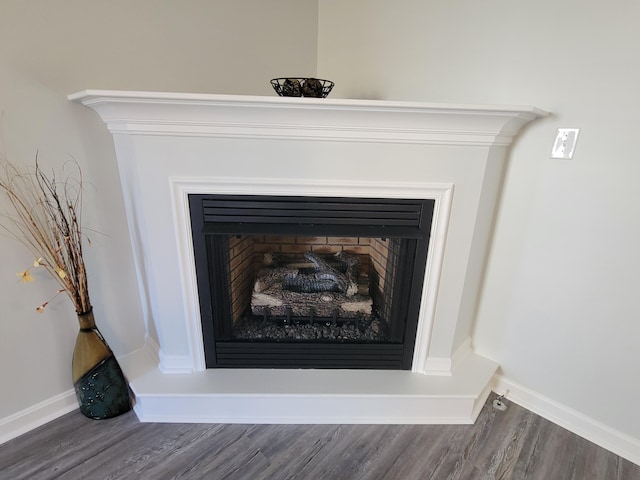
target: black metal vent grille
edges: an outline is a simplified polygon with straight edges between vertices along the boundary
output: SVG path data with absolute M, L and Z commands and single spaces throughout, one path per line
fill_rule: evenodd
M 380 344 L 277 343 L 258 342 L 254 343 L 230 342 L 216 342 L 217 367 L 228 368 L 352 368 L 385 369 L 403 369 L 404 345 Z
M 207 195 L 202 200 L 202 208 L 204 228 L 205 233 L 254 233 L 262 227 L 277 225 L 280 231 L 287 233 L 292 227 L 312 232 L 319 229 L 325 232 L 328 228 L 341 235 L 347 227 L 352 233 L 364 232 L 376 227 L 381 235 L 386 232 L 389 236 L 415 236 L 422 226 L 424 201 L 416 200 L 360 198 L 306 197 L 279 197 Z

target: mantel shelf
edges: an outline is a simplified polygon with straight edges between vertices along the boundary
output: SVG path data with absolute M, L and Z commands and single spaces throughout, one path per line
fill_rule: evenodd
M 523 125 L 549 113 L 531 106 L 494 106 L 342 99 L 327 99 L 157 92 L 86 90 L 68 96 L 70 100 L 81 103 L 97 111 L 113 133 L 152 135 L 240 137 L 317 139 L 321 140 L 393 142 L 456 145 L 510 145 L 513 139 Z

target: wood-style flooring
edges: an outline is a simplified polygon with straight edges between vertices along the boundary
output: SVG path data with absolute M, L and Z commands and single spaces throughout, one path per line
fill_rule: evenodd
M 111 420 L 93 421 L 73 412 L 0 446 L 0 478 L 4 480 L 77 479 L 302 479 L 306 480 L 363 479 L 405 480 L 416 479 L 452 479 L 629 480 L 640 479 L 640 467 L 629 462 L 508 401 L 506 412 L 492 408 L 493 395 L 488 400 L 475 425 L 256 425 L 139 423 L 133 412 Z

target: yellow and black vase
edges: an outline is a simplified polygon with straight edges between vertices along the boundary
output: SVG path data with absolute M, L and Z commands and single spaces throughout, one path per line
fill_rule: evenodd
M 120 367 L 113 353 L 96 327 L 93 310 L 78 315 L 80 326 L 73 354 L 72 367 L 73 382 L 81 413 L 92 419 L 105 419 L 115 417 L 131 410 L 132 404 L 128 384 Z

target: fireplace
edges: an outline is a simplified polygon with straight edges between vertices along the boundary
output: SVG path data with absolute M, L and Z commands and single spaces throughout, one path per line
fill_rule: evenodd
M 472 423 L 488 395 L 497 364 L 473 351 L 472 334 L 488 246 L 509 148 L 522 126 L 546 113 L 533 107 L 452 105 L 356 100 L 235 96 L 176 93 L 84 91 L 69 97 L 97 111 L 112 132 L 135 263 L 143 317 L 129 320 L 142 323 L 147 334 L 143 348 L 120 359 L 136 397 L 136 412 L 141 421 L 292 423 Z M 388 327 L 377 326 L 391 339 L 387 343 L 331 338 L 314 343 L 338 350 L 349 343 L 403 350 L 392 365 L 302 365 L 310 359 L 301 357 L 288 365 L 275 364 L 209 368 L 223 360 L 215 354 L 218 342 L 229 338 L 234 343 L 314 348 L 302 338 L 291 341 L 246 341 L 233 337 L 237 321 L 250 308 L 257 318 L 266 315 L 252 299 L 257 282 L 256 273 L 266 268 L 264 252 L 285 271 L 286 282 L 300 289 L 329 280 L 343 284 L 341 267 L 358 257 L 372 294 L 370 314 L 365 300 L 357 302 L 355 318 L 315 306 L 297 314 L 298 304 L 275 301 L 271 292 L 257 288 L 270 305 L 260 335 L 274 326 L 290 332 L 312 325 L 336 330 L 343 325 L 359 332 L 374 322 L 391 322 Z M 306 227 L 295 221 L 295 232 L 286 222 L 269 231 L 264 215 L 254 224 L 247 221 L 217 222 L 192 228 L 191 199 L 220 198 L 260 197 L 259 205 L 295 198 L 294 205 L 338 199 L 345 204 L 376 200 L 385 205 L 417 204 L 425 212 L 419 231 L 394 231 L 388 222 L 375 233 L 353 221 L 367 215 L 352 215 L 346 225 L 335 220 L 326 229 L 316 220 Z M 398 260 L 411 266 L 409 286 L 377 293 L 385 270 L 371 267 L 386 241 Z M 217 267 L 232 261 L 241 244 L 255 251 L 244 266 L 251 279 L 237 290 L 228 283 L 244 271 Z M 210 283 L 234 293 L 222 295 L 222 327 L 205 321 Z M 222 276 L 204 274 L 196 257 L 211 257 Z M 384 296 L 406 295 L 398 303 L 380 298 Z M 334 297 L 332 288 L 320 296 Z
M 411 369 L 434 206 L 434 200 L 319 197 L 199 195 L 188 196 L 197 275 L 206 368 L 330 368 Z

